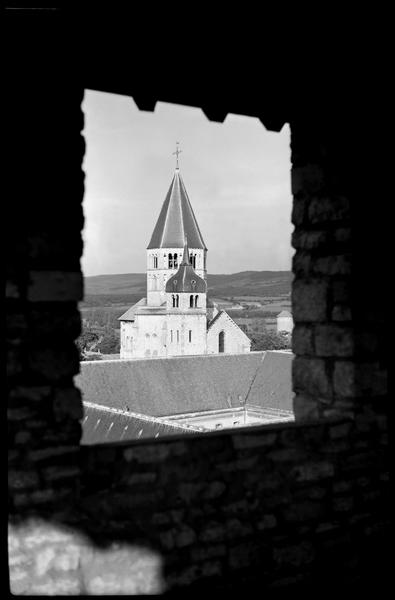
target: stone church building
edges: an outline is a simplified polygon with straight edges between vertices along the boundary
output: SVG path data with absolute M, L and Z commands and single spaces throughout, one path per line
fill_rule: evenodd
M 224 353 L 244 353 L 250 351 L 250 340 L 224 310 L 219 310 L 216 304 L 207 298 L 207 250 L 177 165 L 175 173 L 147 249 L 147 296 L 130 308 L 120 317 L 120 358 L 162 357 Z

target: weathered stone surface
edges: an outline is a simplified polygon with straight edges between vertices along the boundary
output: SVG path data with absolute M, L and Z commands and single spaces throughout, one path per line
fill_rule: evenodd
M 253 435 L 249 432 L 248 434 L 235 434 L 232 438 L 233 444 L 236 449 L 252 448 L 256 448 L 268 446 L 272 446 L 276 440 L 277 434 L 273 432 L 265 432 L 261 431 L 260 435 Z
M 78 301 L 82 300 L 83 296 L 83 283 L 82 274 L 79 272 L 55 271 L 30 271 L 30 282 L 28 288 L 28 300 L 32 302 L 55 302 Z
M 263 516 L 263 518 L 258 521 L 257 522 L 257 526 L 258 530 L 266 530 L 275 528 L 277 524 L 277 520 L 276 517 L 272 514 L 268 514 Z
M 313 224 L 324 223 L 334 221 L 348 221 L 350 218 L 350 202 L 348 198 L 344 196 L 334 196 L 330 197 L 322 197 L 312 198 L 309 204 L 308 213 L 309 221 Z
M 142 547 L 136 547 L 131 544 L 120 546 L 115 544 L 107 550 L 86 551 L 82 554 L 81 565 L 81 570 L 84 588 L 88 594 L 100 595 L 107 594 L 116 595 L 133 594 L 159 594 L 165 592 L 165 584 L 162 573 L 162 561 L 160 555 L 153 551 Z
M 296 421 L 311 420 L 319 418 L 320 415 L 319 406 L 317 399 L 308 395 L 300 393 L 296 393 L 293 400 L 293 408 L 295 419 Z
M 329 243 L 330 239 L 330 233 L 326 230 L 306 230 L 296 229 L 292 235 L 292 245 L 295 249 L 300 250 L 311 250 L 319 248 L 324 247 Z
M 334 467 L 332 463 L 326 461 L 324 462 L 315 462 L 305 463 L 302 465 L 295 467 L 291 472 L 291 476 L 295 477 L 295 481 L 310 481 L 323 479 L 327 478 L 331 478 L 334 474 Z
M 176 533 L 175 538 L 175 545 L 180 548 L 192 545 L 195 541 L 197 537 L 195 532 L 192 528 L 187 526 L 183 526 L 181 530 Z
M 16 490 L 30 489 L 39 486 L 39 476 L 37 472 L 32 470 L 29 471 L 27 470 L 24 471 L 20 470 L 13 469 L 8 471 L 8 484 L 9 488 Z
M 55 418 L 61 420 L 68 417 L 78 420 L 83 419 L 83 409 L 81 393 L 78 389 L 70 387 L 71 388 L 57 388 L 54 395 L 53 408 Z
M 297 167 L 293 167 L 291 173 L 291 185 L 293 196 L 313 195 L 325 189 L 326 181 L 324 171 L 321 165 L 309 163 L 303 166 Z
M 314 353 L 314 338 L 313 331 L 312 327 L 307 326 L 303 325 L 297 323 L 294 328 L 292 334 L 292 349 L 295 354 L 300 356 L 305 355 L 312 356 Z
M 296 392 L 308 391 L 310 395 L 316 394 L 321 397 L 332 397 L 332 384 L 331 379 L 328 375 L 326 361 L 315 358 L 307 358 L 296 356 L 292 364 L 293 385 Z
M 273 553 L 274 561 L 280 565 L 284 564 L 299 567 L 303 564 L 310 564 L 314 559 L 315 553 L 314 548 L 311 542 L 304 541 L 299 544 L 276 549 L 275 548 Z
M 124 456 L 127 462 L 136 461 L 143 464 L 148 463 L 159 461 L 166 459 L 169 455 L 170 451 L 169 446 L 164 444 L 158 444 L 154 445 L 147 445 L 135 446 L 128 448 L 124 451 Z
M 328 286 L 327 282 L 320 280 L 297 280 L 293 283 L 292 294 L 292 302 L 294 309 L 293 314 L 295 322 L 314 322 L 325 321 L 327 317 L 328 305 Z
M 318 324 L 315 328 L 315 347 L 317 356 L 330 357 L 348 357 L 353 355 L 355 350 L 354 334 L 352 328 L 333 324 Z
M 335 305 L 332 310 L 331 317 L 332 321 L 338 321 L 342 322 L 351 321 L 352 319 L 352 312 L 350 307 L 341 305 Z

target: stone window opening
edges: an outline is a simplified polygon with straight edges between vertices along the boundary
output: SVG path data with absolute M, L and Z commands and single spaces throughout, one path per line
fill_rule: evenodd
M 175 252 L 173 261 L 174 269 L 176 269 L 178 268 L 178 254 L 176 253 Z
M 192 330 L 189 330 L 189 343 L 193 342 L 192 341 Z
M 172 253 L 169 253 L 168 258 L 168 268 L 171 269 L 173 268 L 173 257 Z
M 198 295 L 195 295 L 194 303 L 194 307 L 197 308 L 198 306 Z
M 192 294 L 190 297 L 190 308 L 193 308 L 194 304 L 194 298 Z

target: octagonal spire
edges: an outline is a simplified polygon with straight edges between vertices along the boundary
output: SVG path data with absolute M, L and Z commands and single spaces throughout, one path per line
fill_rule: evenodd
M 180 248 L 184 247 L 184 241 L 187 236 L 189 248 L 207 250 L 183 182 L 178 168 L 176 168 L 174 176 L 164 202 L 147 249 L 158 248 Z

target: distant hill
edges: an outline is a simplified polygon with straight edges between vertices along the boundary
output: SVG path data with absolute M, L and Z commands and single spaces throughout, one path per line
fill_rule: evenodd
M 208 274 L 208 291 L 211 296 L 222 297 L 253 296 L 276 296 L 289 294 L 291 290 L 291 283 L 293 276 L 291 271 L 244 271 L 239 273 L 229 274 Z M 146 294 L 146 273 L 131 273 L 128 274 L 104 275 L 85 277 L 85 297 L 88 302 L 94 296 L 106 296 L 111 302 L 120 302 L 124 299 L 140 298 Z

